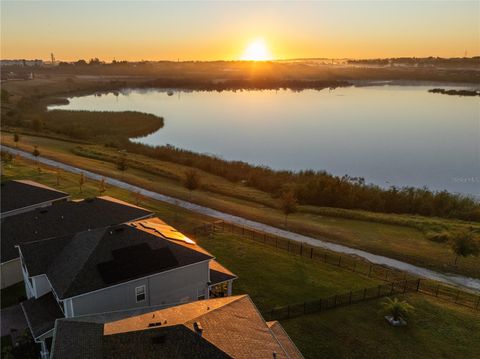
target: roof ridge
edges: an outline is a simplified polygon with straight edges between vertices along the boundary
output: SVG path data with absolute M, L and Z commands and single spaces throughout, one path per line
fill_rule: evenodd
M 84 231 L 87 232 L 98 232 L 103 231 L 103 234 L 97 238 L 95 236 L 95 243 L 94 245 L 89 247 L 88 252 L 88 254 L 82 262 L 79 267 L 78 270 L 75 271 L 75 275 L 72 277 L 67 286 L 63 291 L 62 293 L 62 297 L 65 295 L 63 294 L 68 292 L 78 276 L 83 269 L 85 265 L 91 257 L 95 250 L 97 248 L 109 227 L 103 227 L 105 228 L 88 231 Z M 71 238 L 71 242 L 77 239 L 78 234 L 83 233 L 85 232 L 79 232 L 79 233 L 75 235 Z M 62 250 L 62 254 L 65 248 L 65 246 Z M 50 269 L 50 266 L 47 268 Z
M 185 324 L 186 323 L 192 321 L 217 310 L 228 306 L 233 303 L 237 302 L 237 301 L 246 297 L 248 297 L 248 295 L 246 294 L 241 294 L 243 295 L 233 296 L 236 297 L 236 298 L 221 306 L 219 306 L 206 312 L 202 314 L 192 318 L 184 321 L 183 324 L 184 326 Z M 226 298 L 232 298 L 232 296 L 228 297 Z M 191 302 L 194 303 L 196 302 Z

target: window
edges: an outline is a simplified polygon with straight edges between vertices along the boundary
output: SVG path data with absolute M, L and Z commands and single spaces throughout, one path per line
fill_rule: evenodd
M 136 302 L 141 302 L 145 301 L 146 297 L 146 289 L 145 285 L 143 285 L 135 288 Z

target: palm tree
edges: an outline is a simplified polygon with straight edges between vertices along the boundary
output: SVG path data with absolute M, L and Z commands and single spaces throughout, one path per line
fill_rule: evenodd
M 408 315 L 408 314 L 414 310 L 414 307 L 405 301 L 401 301 L 396 297 L 394 298 L 387 298 L 382 304 L 384 311 L 392 317 L 394 321 L 398 321 L 400 318 L 405 319 Z

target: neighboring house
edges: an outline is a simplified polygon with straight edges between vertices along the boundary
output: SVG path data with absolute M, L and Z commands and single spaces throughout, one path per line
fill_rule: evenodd
M 39 208 L 2 219 L 1 226 L 1 263 L 0 267 L 1 277 L 1 288 L 7 287 L 23 280 L 22 272 L 18 252 L 15 245 L 48 238 L 62 236 L 83 231 L 95 229 L 128 222 L 134 220 L 151 217 L 153 213 L 147 210 L 110 197 L 105 196 L 86 200 L 61 202 L 52 206 Z M 5 194 L 2 186 L 2 201 Z
M 13 180 L 1 183 L 0 215 L 2 219 L 11 216 L 21 213 L 26 212 L 42 207 L 50 206 L 56 202 L 61 201 L 66 201 L 70 198 L 68 194 L 32 181 L 24 180 Z
M 24 243 L 17 246 L 20 255 L 24 280 L 29 300 L 21 303 L 26 319 L 35 341 L 42 344 L 42 356 L 47 357 L 55 320 L 64 317 L 68 318 L 99 313 L 154 306 L 168 306 L 208 298 L 211 292 L 215 295 L 231 295 L 231 283 L 236 277 L 214 261 L 214 257 L 177 231 L 158 219 L 143 221 L 87 231 L 71 235 Z M 156 227 L 157 233 L 149 233 L 144 226 L 151 228 Z M 221 283 L 212 282 L 212 272 L 215 279 L 221 278 Z
M 138 311 L 117 313 L 107 313 L 100 315 L 57 320 L 55 325 L 51 359 L 114 359 L 147 358 L 171 359 L 182 358 L 211 359 L 237 358 L 268 359 L 303 359 L 302 355 L 280 324 L 276 321 L 266 323 L 248 295 L 237 296 L 199 301 L 142 313 Z

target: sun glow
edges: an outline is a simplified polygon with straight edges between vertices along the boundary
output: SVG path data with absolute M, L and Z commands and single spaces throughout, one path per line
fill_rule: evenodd
M 272 58 L 270 53 L 263 39 L 256 39 L 249 44 L 242 55 L 241 60 L 252 61 L 264 61 L 269 60 Z

